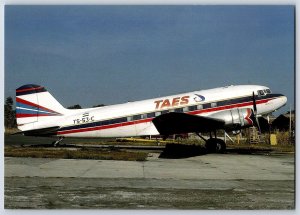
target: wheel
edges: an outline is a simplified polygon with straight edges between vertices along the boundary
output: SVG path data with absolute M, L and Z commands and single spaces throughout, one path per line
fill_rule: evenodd
M 219 141 L 216 142 L 216 153 L 224 153 L 226 150 L 226 145 L 224 141 L 220 139 L 215 139 Z
M 205 147 L 208 153 L 214 153 L 216 150 L 216 141 L 215 143 L 214 139 L 210 138 L 212 139 L 208 139 L 205 144 Z
M 209 153 L 224 153 L 226 149 L 226 145 L 224 141 L 220 139 L 216 138 L 212 138 L 208 140 L 207 141 L 205 145 L 206 148 Z

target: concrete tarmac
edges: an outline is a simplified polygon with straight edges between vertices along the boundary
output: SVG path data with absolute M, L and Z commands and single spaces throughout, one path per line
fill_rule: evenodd
M 161 209 L 291 209 L 295 208 L 294 159 L 294 154 L 250 155 L 224 154 L 211 154 L 181 159 L 160 159 L 157 153 L 152 153 L 146 162 L 98 160 L 44 159 L 30 158 L 15 158 L 9 157 L 5 158 L 5 208 L 78 208 Z

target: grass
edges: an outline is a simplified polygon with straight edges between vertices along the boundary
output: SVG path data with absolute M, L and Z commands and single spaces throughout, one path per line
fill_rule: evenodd
M 26 148 L 20 147 L 5 147 L 4 153 L 5 157 L 21 157 L 44 158 L 52 158 L 75 159 L 85 159 L 108 160 L 113 160 L 136 161 L 145 161 L 149 153 L 141 152 L 133 152 L 118 150 L 104 150 L 86 149 L 84 148 L 76 150 L 58 149 L 52 149 L 25 147 Z
M 16 128 L 5 128 L 5 131 L 4 131 L 6 135 L 14 134 L 15 133 L 20 132 L 20 130 Z
M 264 151 L 264 150 L 268 150 L 276 152 L 295 152 L 295 147 L 292 145 L 280 145 L 272 146 L 268 144 L 227 144 L 227 146 L 228 148 L 239 149 L 259 150 Z

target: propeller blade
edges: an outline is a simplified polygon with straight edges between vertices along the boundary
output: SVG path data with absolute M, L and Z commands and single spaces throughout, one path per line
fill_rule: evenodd
M 253 99 L 253 109 L 255 113 L 255 117 L 257 113 L 257 109 L 255 95 L 253 90 L 252 101 Z
M 261 127 L 260 126 L 258 117 L 256 117 L 256 121 L 259 133 L 261 134 Z
M 259 132 L 260 134 L 261 132 L 261 130 L 259 122 L 257 115 L 257 109 L 255 95 L 254 90 L 252 96 L 253 104 L 253 108 L 256 124 L 258 128 Z

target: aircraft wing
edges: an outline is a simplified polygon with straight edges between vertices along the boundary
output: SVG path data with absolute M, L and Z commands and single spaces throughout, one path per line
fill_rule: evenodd
M 171 112 L 171 113 L 164 114 L 154 118 L 152 122 L 153 122 L 158 131 L 161 135 L 167 135 L 184 133 L 201 132 L 207 132 L 215 130 L 224 128 L 225 121 L 221 120 L 215 119 L 203 116 L 192 115 L 184 113 Z

